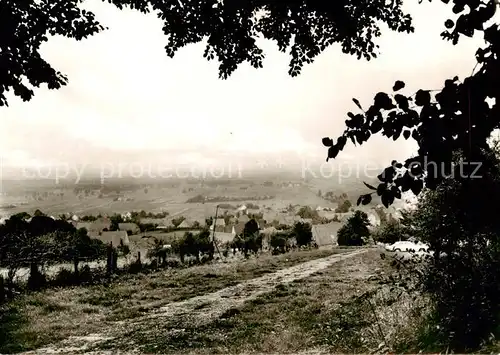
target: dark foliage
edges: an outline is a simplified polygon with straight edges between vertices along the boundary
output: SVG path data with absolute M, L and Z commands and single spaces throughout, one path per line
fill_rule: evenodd
M 43 266 L 63 262 L 73 262 L 75 274 L 79 274 L 78 265 L 81 260 L 97 260 L 105 256 L 105 247 L 102 242 L 89 238 L 85 229 L 76 230 L 72 224 L 62 220 L 54 220 L 39 212 L 28 222 L 22 214 L 15 215 L 8 219 L 4 225 L 0 226 L 0 266 L 9 268 L 7 284 L 12 285 L 16 271 L 22 267 L 30 267 L 30 274 L 28 281 L 28 287 L 33 290 L 39 289 L 47 283 L 42 271 Z
M 494 15 L 497 6 L 496 1 L 452 0 L 454 14 L 460 15 L 456 21 L 447 20 L 445 24 L 446 28 L 441 34 L 442 38 L 457 43 L 461 34 L 471 38 L 475 31 L 483 32 L 486 44 L 484 48 L 479 48 L 476 53 L 477 67 L 472 74 L 461 81 L 458 77 L 451 78 L 445 81 L 442 90 L 418 90 L 414 95 L 407 95 L 400 92 L 405 86 L 403 82 L 397 81 L 394 85 L 392 94 L 380 92 L 375 95 L 373 104 L 364 110 L 358 100 L 352 99 L 361 112 L 356 114 L 349 112 L 345 131 L 335 142 L 329 138 L 323 138 L 323 144 L 328 147 L 327 161 L 336 157 L 343 149 L 349 140 L 355 145 L 366 143 L 374 134 L 381 134 L 394 140 L 401 139 L 414 139 L 419 145 L 418 155 L 403 162 L 394 161 L 378 177 L 380 183 L 377 187 L 367 186 L 374 191 L 360 197 L 358 203 L 368 204 L 371 200 L 371 195 L 377 193 L 385 206 L 392 204 L 395 199 L 401 198 L 401 193 L 409 190 L 418 195 L 424 186 L 434 189 L 453 172 L 455 176 L 485 175 L 491 167 L 487 157 L 490 150 L 487 141 L 493 130 L 500 127 L 498 104 L 491 106 L 487 103 L 487 99 L 500 100 L 500 77 L 499 72 L 500 36 L 499 27 L 495 24 L 485 28 L 485 23 Z M 466 163 L 452 164 L 455 152 L 463 152 Z
M 200 256 L 207 255 L 211 259 L 214 253 L 214 247 L 213 243 L 211 239 L 211 235 L 209 230 L 204 230 L 196 234 L 190 232 L 186 232 L 183 238 L 176 242 L 173 246 L 173 252 L 179 254 L 182 262 L 184 262 L 184 256 L 194 256 L 197 262 L 201 261 L 200 260 Z
M 293 232 L 294 238 L 295 236 L 297 246 L 301 247 L 302 246 L 307 246 L 311 244 L 312 242 L 313 235 L 312 234 L 312 229 L 311 225 L 307 223 L 298 222 L 294 224 Z
M 490 176 L 480 180 L 460 181 L 450 181 L 440 185 L 435 191 L 427 191 L 421 201 L 419 208 L 411 220 L 416 229 L 418 238 L 428 243 L 434 254 L 430 261 L 429 267 L 423 275 L 426 291 L 431 293 L 435 302 L 434 322 L 439 326 L 433 333 L 444 349 L 448 346 L 455 351 L 463 352 L 477 349 L 499 326 L 500 304 L 498 297 L 500 290 L 500 243 L 498 237 L 500 222 L 494 210 L 488 204 L 489 198 L 498 198 L 500 194 L 500 174 L 495 177 Z
M 245 225 L 243 231 L 243 237 L 253 235 L 259 232 L 259 227 L 255 219 L 250 219 Z
M 293 243 L 292 238 L 292 233 L 286 232 L 278 232 L 280 233 L 273 234 L 270 239 L 270 244 L 272 251 L 273 254 L 280 254 L 288 252 L 290 250 Z
M 166 54 L 171 57 L 183 46 L 208 38 L 208 44 L 203 55 L 209 60 L 216 59 L 220 62 L 219 76 L 226 79 L 241 63 L 248 62 L 255 68 L 262 67 L 263 52 L 256 44 L 257 35 L 276 41 L 281 51 L 289 50 L 292 57 L 288 74 L 296 77 L 305 63 L 309 63 L 331 44 L 340 43 L 343 52 L 369 59 L 376 57 L 377 46 L 373 40 L 380 35 L 380 24 L 386 24 L 390 29 L 401 32 L 412 32 L 411 17 L 403 13 L 401 0 L 388 2 L 381 0 L 364 1 L 356 0 L 338 0 L 330 3 L 322 0 L 294 1 L 248 0 L 244 1 L 230 0 L 222 2 L 216 0 L 194 1 L 163 1 L 107 0 L 119 8 L 133 8 L 145 13 L 154 12 L 164 23 L 163 30 L 166 35 Z M 7 105 L 5 91 L 13 90 L 15 95 L 27 101 L 33 96 L 33 88 L 46 83 L 50 89 L 57 89 L 67 83 L 67 78 L 42 59 L 39 52 L 40 45 L 47 40 L 49 35 L 61 35 L 79 40 L 95 34 L 105 29 L 95 19 L 93 13 L 80 9 L 80 0 L 57 0 L 25 1 L 3 0 L 0 5 L 1 36 L 0 41 L 0 105 Z M 22 78 L 26 78 L 30 85 L 23 84 Z
M 256 254 L 262 249 L 263 243 L 263 238 L 259 231 L 259 227 L 257 223 L 253 218 L 245 224 L 243 232 L 241 236 L 236 236 L 230 244 L 230 248 L 241 250 L 246 257 L 251 253 Z
M 338 244 L 342 246 L 360 246 L 364 244 L 364 239 L 368 237 L 370 234 L 368 227 L 370 223 L 367 214 L 364 212 L 357 210 L 347 221 L 345 225 L 340 228 L 337 235 L 338 237 Z

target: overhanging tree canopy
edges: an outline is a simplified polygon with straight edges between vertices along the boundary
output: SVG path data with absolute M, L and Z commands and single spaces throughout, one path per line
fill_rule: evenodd
M 296 0 L 281 1 L 270 0 L 107 0 L 120 8 L 128 7 L 146 13 L 155 11 L 164 24 L 163 30 L 166 35 L 166 55 L 173 56 L 180 47 L 208 38 L 208 44 L 203 56 L 209 60 L 217 58 L 220 63 L 219 76 L 226 79 L 242 62 L 250 62 L 255 68 L 262 67 L 263 52 L 256 44 L 256 39 L 259 35 L 277 41 L 280 51 L 290 50 L 291 58 L 289 73 L 293 76 L 298 75 L 304 63 L 308 63 L 329 45 L 340 42 L 344 52 L 368 59 L 376 57 L 376 45 L 373 40 L 380 35 L 380 24 L 385 23 L 391 30 L 412 32 L 411 17 L 401 11 L 402 0 L 394 0 L 388 3 L 384 0 L 337 0 L 333 1 L 315 0 L 300 1 Z M 1 0 L 0 8 L 0 105 L 7 105 L 5 91 L 13 90 L 16 95 L 27 101 L 33 96 L 33 88 L 46 83 L 50 89 L 56 89 L 67 83 L 67 78 L 42 59 L 39 52 L 40 45 L 48 39 L 48 35 L 61 35 L 79 40 L 103 31 L 104 27 L 95 20 L 93 13 L 81 9 L 82 0 L 39 0 L 35 1 Z
M 281 52 L 289 50 L 291 57 L 289 75 L 297 76 L 305 63 L 309 63 L 329 45 L 336 43 L 341 44 L 343 52 L 368 59 L 375 58 L 377 46 L 374 41 L 380 34 L 380 24 L 386 24 L 391 30 L 412 33 L 411 16 L 402 11 L 402 0 L 280 0 L 107 0 L 120 8 L 129 7 L 145 13 L 155 11 L 164 22 L 163 30 L 167 36 L 166 55 L 173 56 L 180 47 L 208 38 L 208 44 L 203 56 L 209 60 L 217 58 L 220 64 L 219 76 L 226 79 L 242 62 L 250 62 L 255 68 L 262 67 L 264 52 L 255 44 L 258 36 L 276 41 Z M 395 162 L 380 175 L 381 184 L 376 189 L 386 207 L 401 196 L 401 191 L 413 190 L 417 195 L 424 185 L 433 189 L 444 178 L 443 171 L 429 171 L 423 165 L 426 160 L 449 165 L 456 151 L 466 152 L 469 159 L 483 160 L 488 149 L 486 141 L 493 129 L 498 128 L 498 105 L 489 106 L 484 99 L 498 99 L 500 87 L 499 49 L 500 33 L 496 25 L 485 27 L 496 11 L 497 0 L 452 0 L 449 6 L 458 19 L 446 21 L 442 37 L 456 44 L 462 35 L 470 37 L 477 31 L 484 32 L 486 47 L 478 49 L 476 56 L 479 66 L 474 74 L 462 81 L 457 77 L 445 81 L 443 90 L 431 96 L 431 90 L 420 90 L 412 97 L 401 94 L 377 93 L 372 106 L 364 112 L 358 101 L 354 100 L 362 113 L 357 114 L 349 113 L 345 132 L 335 141 L 325 137 L 322 142 L 328 147 L 328 158 L 335 158 L 350 139 L 355 144 L 364 144 L 373 134 L 380 133 L 395 140 L 401 137 L 415 139 L 419 146 L 418 156 L 407 160 L 404 164 Z M 93 14 L 80 8 L 82 0 L 36 0 L 29 1 L 3 0 L 0 5 L 0 105 L 8 104 L 4 93 L 9 90 L 26 101 L 33 97 L 33 88 L 46 83 L 50 89 L 56 89 L 67 83 L 67 78 L 40 57 L 39 48 L 49 35 L 64 35 L 78 40 L 102 31 L 104 27 L 96 21 Z M 372 198 L 370 194 L 361 197 L 358 202 L 368 203 Z M 404 88 L 404 83 L 398 81 L 393 88 L 395 92 Z
M 447 20 L 444 25 L 449 29 L 440 34 L 443 38 L 457 43 L 461 35 L 472 37 L 475 31 L 483 32 L 486 46 L 477 50 L 476 55 L 477 64 L 472 74 L 461 81 L 458 77 L 446 80 L 441 90 L 418 90 L 414 95 L 405 95 L 397 93 L 406 86 L 403 82 L 397 81 L 392 89 L 393 94 L 380 92 L 375 95 L 373 104 L 364 111 L 358 100 L 352 99 L 361 112 L 356 114 L 349 112 L 345 131 L 335 142 L 327 137 L 323 139 L 323 144 L 328 147 L 328 159 L 335 158 L 350 140 L 354 144 L 362 144 L 368 141 L 372 135 L 379 133 L 396 141 L 401 137 L 414 139 L 419 145 L 418 154 L 402 163 L 395 161 L 378 176 L 381 183 L 376 187 L 366 185 L 378 194 L 386 206 L 392 204 L 395 198 L 401 198 L 401 192 L 412 191 L 418 195 L 424 186 L 434 190 L 444 179 L 453 176 L 457 178 L 479 178 L 492 168 L 495 163 L 491 158 L 493 154 L 487 142 L 493 130 L 500 128 L 500 112 L 498 102 L 500 91 L 500 69 L 499 65 L 500 43 L 500 33 L 496 23 L 486 27 L 485 23 L 494 16 L 497 6 L 496 1 L 456 0 L 452 9 L 455 14 L 462 13 L 455 22 Z M 371 193 L 359 197 L 358 203 L 368 204 L 371 200 Z M 457 151 L 466 160 L 462 163 L 455 164 Z

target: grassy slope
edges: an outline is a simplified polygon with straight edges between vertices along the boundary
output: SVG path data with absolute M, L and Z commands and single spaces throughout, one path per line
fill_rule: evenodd
M 258 258 L 234 263 L 198 266 L 184 269 L 165 270 L 145 275 L 126 275 L 109 285 L 91 286 L 49 290 L 20 297 L 16 300 L 0 308 L 0 353 L 16 352 L 33 349 L 58 341 L 72 335 L 85 335 L 97 331 L 108 322 L 130 319 L 142 315 L 149 310 L 168 303 L 185 299 L 204 294 L 273 272 L 277 270 L 346 250 L 330 250 L 303 251 L 277 256 L 264 255 Z
M 241 309 L 232 309 L 217 320 L 207 325 L 199 326 L 193 325 L 180 329 L 175 319 L 152 320 L 142 325 L 141 329 L 132 331 L 121 338 L 116 339 L 100 348 L 129 350 L 135 348 L 148 353 L 197 353 L 201 354 L 224 353 L 282 353 L 297 352 L 315 349 L 338 353 L 366 352 L 376 349 L 386 336 L 408 323 L 410 305 L 401 302 L 397 303 L 395 297 L 387 293 L 388 286 L 382 280 L 381 276 L 393 272 L 388 264 L 380 259 L 379 251 L 371 251 L 363 255 L 337 263 L 325 270 L 305 279 L 277 287 L 275 291 L 249 302 Z M 359 301 L 358 296 L 369 290 L 380 290 L 369 301 Z

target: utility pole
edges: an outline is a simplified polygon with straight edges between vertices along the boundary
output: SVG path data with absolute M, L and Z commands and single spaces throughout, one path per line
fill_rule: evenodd
M 215 218 L 213 222 L 213 226 L 212 241 L 214 248 L 218 250 L 217 251 L 219 255 L 220 258 L 221 256 L 221 254 L 216 243 L 215 242 L 215 236 L 216 224 L 218 213 L 219 205 L 216 206 Z

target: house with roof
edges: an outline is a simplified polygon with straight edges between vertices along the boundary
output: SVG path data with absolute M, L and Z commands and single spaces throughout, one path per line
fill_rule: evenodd
M 102 234 L 94 239 L 100 239 L 103 243 L 107 244 L 112 243 L 112 247 L 117 247 L 121 245 L 121 244 L 125 245 L 129 245 L 130 243 L 128 235 L 126 231 L 105 231 L 101 233 Z
M 214 235 L 214 238 L 217 243 L 225 243 L 232 242 L 235 236 L 233 233 L 218 232 L 216 231 Z
M 270 236 L 275 234 L 279 232 L 274 226 L 272 226 L 261 230 L 260 233 L 265 235 L 269 235 Z
M 276 219 L 278 222 L 278 224 L 282 225 L 293 226 L 296 221 L 300 221 L 301 220 L 300 216 L 293 216 L 281 214 L 279 215 L 278 215 Z
M 300 222 L 305 223 L 312 225 L 313 223 L 313 219 L 311 218 L 302 218 L 300 221 Z
M 246 213 L 247 211 L 247 206 L 245 205 L 241 205 L 241 206 L 237 208 L 237 212 L 238 211 L 242 213 Z
M 235 235 L 240 235 L 242 234 L 246 223 L 244 222 L 240 222 L 233 226 L 232 225 L 232 229 L 231 233 Z
M 135 223 L 119 223 L 118 226 L 118 230 L 127 232 L 130 231 L 131 233 L 132 234 L 136 234 L 140 232 L 140 230 L 139 226 Z
M 141 218 L 140 221 L 141 224 L 150 224 L 157 225 L 156 229 L 166 229 L 169 224 L 166 218 Z
M 194 223 L 194 222 L 191 221 L 187 219 L 185 219 L 176 227 L 180 229 L 185 228 L 192 228 Z
M 130 212 L 124 212 L 126 213 L 122 213 L 121 216 L 123 219 L 124 220 L 130 220 L 132 217 L 132 213 Z
M 368 215 L 368 219 L 370 222 L 370 227 L 375 227 L 380 226 L 381 223 L 380 218 L 376 213 L 368 212 L 367 215 Z
M 238 222 L 243 222 L 245 223 L 249 221 L 251 219 L 246 215 L 242 215 L 238 218 Z
M 318 211 L 318 215 L 321 219 L 322 218 L 329 220 L 333 220 L 338 218 L 336 213 L 334 211 L 320 210 L 322 211 Z
M 78 229 L 84 228 L 87 230 L 88 234 L 90 237 L 97 236 L 101 234 L 101 232 L 109 230 L 111 227 L 111 222 L 109 219 L 105 218 L 100 218 L 95 221 L 91 222 L 75 222 L 75 228 Z
M 313 239 L 319 247 L 320 246 L 333 245 L 337 245 L 337 234 L 339 230 L 343 224 L 338 222 L 333 222 L 326 224 L 321 224 L 313 225 L 311 230 L 313 235 Z
M 262 219 L 258 219 L 256 220 L 258 227 L 259 225 L 259 229 L 261 229 L 265 228 L 266 224 L 267 224 L 266 220 Z
M 224 232 L 224 229 L 226 225 L 225 220 L 224 218 L 218 218 L 213 220 L 212 224 L 209 229 L 213 231 L 215 226 L 215 230 L 220 232 Z
M 347 222 L 348 219 L 354 215 L 354 212 L 347 212 L 345 213 L 337 213 L 337 217 L 339 221 L 344 223 Z

